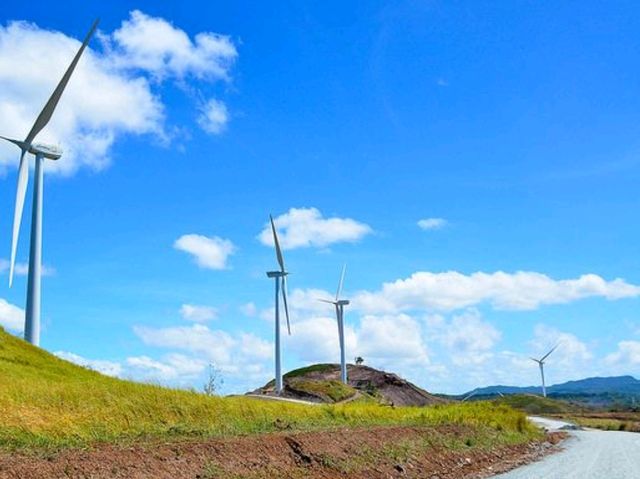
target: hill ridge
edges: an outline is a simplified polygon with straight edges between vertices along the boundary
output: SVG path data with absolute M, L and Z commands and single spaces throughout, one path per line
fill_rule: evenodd
M 640 380 L 630 375 L 622 375 L 620 376 L 596 376 L 575 380 L 566 381 L 562 383 L 555 384 L 547 387 L 547 394 L 552 395 L 585 394 L 640 394 Z M 484 387 L 476 388 L 464 394 L 466 395 L 473 394 L 477 396 L 492 396 L 500 394 L 523 394 L 540 393 L 541 386 L 527 386 L 521 387 L 517 386 L 497 385 Z
M 326 403 L 335 403 L 353 400 L 357 400 L 375 402 L 397 406 L 420 406 L 445 403 L 445 400 L 434 395 L 396 374 L 374 368 L 367 365 L 347 364 L 348 384 L 344 385 L 339 381 L 340 365 L 333 363 L 319 363 L 290 371 L 284 375 L 284 388 L 282 396 L 287 398 L 308 400 Z M 249 393 L 253 395 L 274 395 L 274 384 L 273 380 L 265 385 Z

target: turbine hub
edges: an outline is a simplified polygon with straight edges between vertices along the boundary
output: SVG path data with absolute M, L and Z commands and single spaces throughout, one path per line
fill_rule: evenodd
M 283 277 L 288 275 L 288 272 L 276 271 L 271 271 L 266 273 L 269 278 L 278 277 Z
M 31 144 L 28 151 L 33 154 L 36 155 L 40 154 L 41 155 L 48 159 L 57 160 L 61 157 L 62 153 L 62 149 L 56 146 L 43 144 L 39 143 L 34 143 L 36 144 Z

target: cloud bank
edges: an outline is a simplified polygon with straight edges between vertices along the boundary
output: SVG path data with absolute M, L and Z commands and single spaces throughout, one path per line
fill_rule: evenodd
M 59 161 L 47 162 L 47 172 L 70 175 L 82 168 L 100 170 L 111 162 L 111 149 L 118 138 L 127 135 L 149 135 L 161 143 L 168 143 L 169 136 L 165 122 L 167 114 L 161 94 L 161 84 L 169 79 L 184 85 L 188 82 L 204 84 L 230 80 L 230 71 L 237 57 L 236 48 L 228 36 L 206 32 L 197 33 L 193 39 L 183 30 L 162 19 L 134 10 L 118 29 L 111 33 L 101 32 L 84 53 L 50 123 L 38 136 L 37 141 L 61 145 L 65 152 Z M 46 29 L 26 21 L 12 21 L 0 27 L 0 131 L 2 135 L 20 139 L 24 138 L 79 47 L 80 41 L 63 33 Z M 214 134 L 221 133 L 228 120 L 225 105 L 219 100 L 210 99 L 204 131 Z M 18 148 L 3 141 L 0 147 L 0 171 L 17 164 Z M 102 51 L 97 50 L 99 39 L 103 45 Z

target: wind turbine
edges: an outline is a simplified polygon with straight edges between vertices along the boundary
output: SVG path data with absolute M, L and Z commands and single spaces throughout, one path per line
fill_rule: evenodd
M 287 287 L 286 278 L 289 273 L 286 270 L 282 253 L 273 219 L 270 214 L 270 221 L 273 234 L 277 260 L 280 267 L 280 271 L 273 271 L 267 272 L 267 277 L 275 279 L 275 377 L 276 393 L 281 394 L 283 387 L 283 381 L 281 367 L 280 321 L 279 312 L 280 289 L 282 292 L 282 298 L 284 306 L 287 324 L 288 334 L 291 335 L 289 315 L 287 300 Z
M 543 397 L 546 397 L 546 389 L 544 371 L 544 366 L 546 358 L 554 352 L 559 345 L 560 344 L 556 344 L 550 351 L 545 354 L 542 358 L 538 359 L 532 357 L 531 359 L 537 363 L 538 363 L 540 370 L 542 382 L 542 389 Z
M 80 48 L 36 120 L 24 141 L 4 137 L 0 138 L 17 145 L 21 150 L 18 177 L 13 227 L 9 282 L 10 288 L 12 284 L 20 226 L 26 194 L 29 172 L 29 164 L 26 154 L 30 153 L 35 155 L 35 180 L 32 213 L 28 279 L 24 336 L 26 341 L 38 346 L 40 338 L 40 309 L 42 246 L 43 160 L 46 159 L 57 160 L 62 156 L 62 150 L 57 147 L 33 142 L 37 135 L 49 122 L 57 105 L 80 58 L 97 27 L 99 20 L 95 20 Z
M 345 384 L 347 384 L 347 375 L 346 360 L 344 336 L 344 306 L 348 305 L 351 301 L 340 299 L 340 295 L 342 290 L 346 269 L 346 263 L 343 267 L 336 295 L 335 300 L 318 299 L 321 301 L 326 303 L 333 304 L 335 308 L 338 327 L 341 362 L 341 381 Z

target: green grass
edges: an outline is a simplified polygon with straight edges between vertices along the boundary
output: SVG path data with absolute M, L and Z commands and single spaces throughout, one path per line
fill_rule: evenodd
M 315 372 L 326 372 L 339 369 L 336 365 L 332 364 L 315 364 L 313 365 L 293 370 L 285 374 L 284 377 L 288 379 L 306 375 L 307 374 Z
M 348 426 L 352 427 L 398 425 L 428 425 L 457 424 L 493 429 L 505 437 L 513 434 L 525 441 L 539 433 L 526 421 L 525 415 L 506 406 L 487 403 L 474 403 L 423 408 L 394 408 L 366 403 L 318 406 L 309 406 L 240 397 L 223 398 L 206 396 L 198 393 L 110 378 L 62 360 L 7 333 L 0 328 L 0 446 L 6 448 L 43 448 L 80 447 L 99 442 L 124 442 L 143 439 L 198 438 L 263 433 L 281 430 L 304 431 Z
M 339 381 L 306 380 L 300 379 L 289 382 L 289 387 L 302 392 L 320 397 L 325 401 L 336 403 L 351 398 L 357 393 L 356 389 L 350 386 L 346 385 Z
M 506 405 L 524 412 L 535 415 L 554 414 L 564 414 L 578 411 L 581 409 L 565 401 L 560 401 L 535 395 L 525 394 L 519 395 L 509 395 L 493 400 L 495 404 Z

